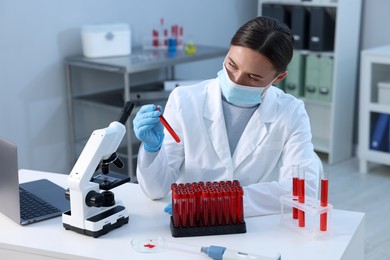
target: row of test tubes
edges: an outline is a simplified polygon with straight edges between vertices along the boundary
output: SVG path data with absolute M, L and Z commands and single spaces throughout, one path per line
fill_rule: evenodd
M 209 182 L 179 183 L 181 184 L 174 183 L 171 185 L 172 197 L 172 208 L 173 226 L 176 228 L 199 227 L 223 225 L 231 225 L 244 223 L 243 198 L 243 189 L 238 180 L 232 181 Z
M 293 199 L 298 201 L 300 203 L 305 204 L 305 171 L 299 169 L 299 165 L 292 165 L 292 191 Z M 328 177 L 326 172 L 321 172 L 321 178 L 320 207 L 328 207 Z M 298 227 L 305 227 L 305 212 L 297 208 L 293 207 L 292 212 L 292 218 L 298 221 Z M 322 213 L 320 216 L 320 231 L 327 231 L 327 213 Z

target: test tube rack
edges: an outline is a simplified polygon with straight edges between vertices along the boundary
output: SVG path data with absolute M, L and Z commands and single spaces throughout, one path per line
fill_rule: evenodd
M 332 221 L 331 212 L 334 205 L 328 204 L 325 206 L 321 206 L 320 201 L 306 196 L 305 199 L 305 203 L 299 203 L 297 197 L 297 196 L 286 195 L 280 197 L 281 207 L 281 224 L 295 231 L 312 239 L 316 239 L 323 238 L 331 236 L 332 230 L 331 219 Z M 292 214 L 289 210 L 291 208 L 296 208 L 301 211 L 305 212 L 305 227 L 299 227 L 297 219 L 293 219 Z M 320 231 L 320 216 L 323 214 L 327 214 L 327 231 Z
M 172 214 L 170 222 L 170 228 L 173 237 L 182 237 L 197 236 L 216 235 L 242 233 L 246 233 L 246 225 L 244 220 L 243 201 L 243 189 L 238 180 L 232 181 L 209 182 L 179 183 L 181 184 L 174 183 L 171 185 L 172 197 Z

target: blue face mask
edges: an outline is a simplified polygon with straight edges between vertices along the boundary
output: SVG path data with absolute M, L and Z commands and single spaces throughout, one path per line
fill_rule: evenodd
M 230 79 L 224 64 L 223 69 L 218 72 L 218 76 L 223 96 L 225 97 L 228 102 L 237 105 L 244 105 L 244 106 L 261 104 L 262 98 L 262 94 L 264 90 L 274 82 L 277 77 L 269 84 L 267 86 L 263 87 L 242 86 L 235 83 Z

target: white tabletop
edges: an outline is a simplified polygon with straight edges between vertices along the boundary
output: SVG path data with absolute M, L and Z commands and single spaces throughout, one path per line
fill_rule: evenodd
M 20 255 L 20 260 L 28 254 L 29 259 L 69 258 L 74 259 L 172 259 L 172 257 L 184 257 L 188 260 L 193 259 L 210 259 L 205 255 L 169 249 L 162 249 L 154 253 L 140 253 L 134 250 L 131 244 L 131 240 L 152 239 L 162 237 L 168 241 L 177 242 L 199 246 L 217 245 L 240 251 L 265 255 L 278 250 L 284 259 L 363 259 L 364 249 L 364 213 L 339 210 L 332 210 L 332 235 L 326 238 L 314 239 L 309 238 L 280 225 L 280 215 L 275 215 L 246 218 L 247 233 L 230 235 L 173 238 L 170 232 L 169 223 L 170 217 L 163 210 L 169 200 L 152 201 L 145 196 L 137 184 L 127 183 L 112 190 L 115 194 L 116 198 L 122 200 L 130 215 L 129 223 L 98 238 L 89 237 L 63 228 L 61 217 L 36 223 L 26 226 L 22 226 L 12 221 L 0 213 L 0 258 Z M 33 171 L 29 170 L 20 170 L 19 174 L 21 182 L 43 178 L 47 178 L 65 188 L 67 175 Z

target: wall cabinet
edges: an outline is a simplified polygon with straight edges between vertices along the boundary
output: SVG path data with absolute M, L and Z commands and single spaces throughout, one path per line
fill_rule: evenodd
M 360 172 L 365 173 L 369 170 L 368 165 L 371 162 L 390 165 L 389 132 L 390 104 L 390 45 L 363 50 L 361 54 L 360 79 L 360 100 L 359 123 L 359 147 L 358 154 L 360 162 Z
M 308 1 L 289 0 L 281 1 L 259 0 L 259 15 L 267 15 L 282 20 L 292 28 L 295 40 L 294 57 L 288 68 L 291 73 L 287 77 L 281 87 L 287 92 L 292 94 L 303 100 L 311 122 L 314 150 L 327 154 L 328 163 L 332 164 L 350 158 L 353 153 L 353 135 L 355 108 L 355 96 L 357 88 L 357 77 L 359 56 L 360 24 L 362 0 Z M 297 31 L 305 32 L 297 35 Z

